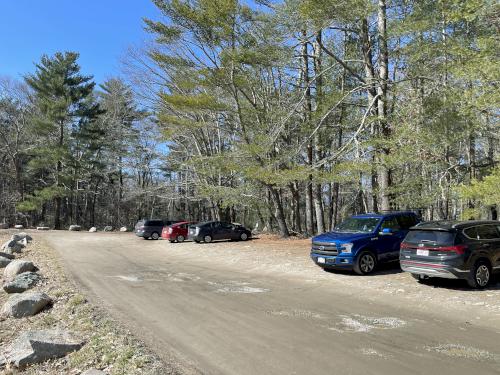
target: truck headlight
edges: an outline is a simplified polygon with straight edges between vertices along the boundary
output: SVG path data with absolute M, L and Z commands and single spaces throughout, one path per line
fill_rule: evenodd
M 342 253 L 349 253 L 349 255 L 352 251 L 352 248 L 353 244 L 351 243 L 344 243 L 346 244 L 341 244 L 341 248 L 340 249 Z

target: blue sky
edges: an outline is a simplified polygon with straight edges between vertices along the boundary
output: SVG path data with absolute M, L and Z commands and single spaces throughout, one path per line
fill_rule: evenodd
M 0 75 L 21 79 L 24 74 L 34 71 L 34 63 L 38 61 L 43 54 L 52 54 L 58 51 L 74 51 L 80 53 L 79 63 L 83 73 L 94 75 L 96 83 L 102 83 L 106 78 L 120 74 L 120 60 L 128 47 L 139 45 L 152 37 L 143 28 L 143 17 L 158 19 L 161 14 L 150 0 L 0 0 Z

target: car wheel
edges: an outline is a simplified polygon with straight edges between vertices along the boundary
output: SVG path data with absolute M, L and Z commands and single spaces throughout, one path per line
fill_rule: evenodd
M 204 238 L 203 237 L 205 243 L 209 243 L 212 242 L 212 237 L 209 235 L 205 235 Z
M 244 241 L 248 240 L 248 236 L 247 233 L 244 232 L 240 234 L 240 240 Z
M 472 287 L 477 289 L 481 289 L 486 287 L 489 283 L 491 278 L 491 269 L 489 263 L 483 260 L 478 260 L 475 264 L 471 271 L 471 273 L 468 280 L 468 284 Z
M 179 235 L 179 237 L 178 235 L 176 239 L 177 241 L 177 242 L 181 243 L 185 241 L 185 239 L 183 235 Z
M 369 251 L 364 251 L 366 252 L 363 252 L 359 255 L 354 267 L 354 271 L 358 274 L 362 275 L 366 275 L 371 273 L 375 270 L 376 266 L 376 259 L 374 255 L 374 254 Z
M 151 236 L 152 239 L 154 240 L 158 240 L 160 236 L 159 235 L 157 232 L 153 232 Z

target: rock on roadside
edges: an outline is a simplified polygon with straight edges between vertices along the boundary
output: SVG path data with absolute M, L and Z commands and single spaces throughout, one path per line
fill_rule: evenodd
M 32 242 L 32 237 L 26 233 L 25 232 L 21 232 L 12 235 L 11 239 L 17 241 L 25 240 L 28 242 Z
M 16 276 L 13 280 L 4 284 L 3 288 L 6 293 L 21 293 L 33 287 L 41 280 L 41 276 L 34 272 L 26 272 Z
M 38 226 L 40 227 L 36 227 L 36 230 L 41 231 L 47 231 L 51 229 L 48 227 L 42 226 Z
M 2 251 L 8 253 L 12 254 L 15 253 L 21 253 L 21 252 L 24 247 L 25 246 L 17 241 L 18 240 L 11 239 L 3 244 L 1 248 Z
M 97 228 L 95 227 L 91 227 L 89 230 L 89 232 L 93 232 L 91 233 L 96 232 L 97 232 Z
M 9 298 L 2 308 L 0 315 L 4 317 L 8 317 L 21 318 L 35 315 L 51 302 L 53 301 L 47 294 L 38 292 L 25 292 L 27 293 L 14 294 Z
M 79 225 L 70 225 L 69 230 L 70 231 L 79 231 L 81 230 L 81 226 Z
M 63 357 L 69 353 L 79 350 L 84 344 L 84 342 L 76 339 L 67 332 L 58 330 L 41 330 L 39 331 L 30 331 L 22 333 L 8 348 L 3 348 L 6 353 L 5 358 L 0 359 L 0 364 L 6 365 L 10 364 L 21 368 L 31 364 L 40 363 L 50 359 Z
M 0 252 L 0 257 L 3 257 L 11 260 L 15 258 L 16 257 L 12 254 L 3 252 Z
M 12 260 L 6 257 L 0 256 L 0 268 L 5 268 L 8 264 L 12 262 Z
M 26 272 L 30 272 L 38 270 L 31 261 L 21 260 L 14 260 L 8 264 L 4 271 L 4 281 L 10 281 L 14 279 L 17 275 Z
M 111 226 L 105 226 L 103 230 L 106 232 L 113 231 L 113 227 Z
M 14 228 L 17 229 L 22 229 L 25 227 L 23 225 L 17 224 L 19 225 L 14 225 Z
M 128 232 L 128 228 L 126 227 L 121 227 L 120 230 L 120 232 Z

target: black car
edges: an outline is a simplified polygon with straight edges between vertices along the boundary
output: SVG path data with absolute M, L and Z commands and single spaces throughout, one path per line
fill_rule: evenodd
M 491 280 L 493 272 L 500 270 L 500 222 L 496 221 L 436 221 L 423 223 L 411 228 L 401 245 L 400 254 L 400 262 L 402 270 L 411 273 L 416 279 L 421 280 L 431 277 L 435 277 L 467 280 L 470 286 L 476 288 L 485 288 Z
M 151 238 L 157 241 L 160 237 L 165 223 L 163 220 L 155 219 L 150 219 L 148 220 L 142 220 L 138 221 L 135 227 L 135 234 L 140 237 L 147 239 Z
M 201 242 L 209 243 L 215 240 L 248 240 L 251 236 L 251 232 L 240 224 L 235 224 L 217 221 L 211 221 L 209 222 L 204 222 L 192 225 L 189 225 L 188 238 L 198 243 Z

